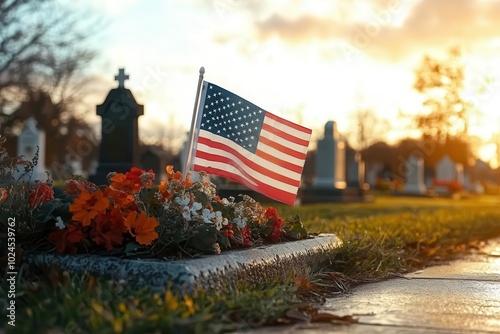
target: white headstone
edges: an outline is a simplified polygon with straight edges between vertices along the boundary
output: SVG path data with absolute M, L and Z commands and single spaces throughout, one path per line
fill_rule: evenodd
M 452 181 L 456 180 L 456 165 L 454 161 L 447 155 L 446 155 L 442 158 L 440 159 L 436 165 L 435 175 L 435 179 L 439 181 Z
M 37 125 L 35 118 L 30 117 L 26 122 L 18 140 L 17 156 L 23 156 L 24 160 L 33 160 L 38 147 L 38 164 L 34 167 L 32 175 L 27 175 L 25 181 L 33 181 L 38 180 L 43 181 L 47 179 L 45 160 L 45 147 L 46 149 L 45 133 L 43 130 L 39 130 L 36 125 Z M 19 171 L 21 175 L 25 171 Z
M 464 184 L 464 176 L 463 165 L 455 163 L 447 154 L 436 164 L 435 177 L 435 181 L 439 184 L 435 186 L 435 191 L 440 194 L 449 194 L 451 189 L 447 186 L 440 185 L 440 183 L 452 182 L 456 182 L 463 186 Z
M 324 138 L 318 141 L 317 147 L 315 167 L 315 177 L 313 186 L 316 188 L 331 188 L 342 189 L 346 188 L 346 143 L 340 136 L 337 130 L 336 123 L 332 121 L 328 121 L 325 126 Z
M 424 162 L 422 157 L 415 155 L 411 155 L 406 163 L 406 180 L 405 185 L 403 191 L 406 194 L 423 195 L 427 193 L 427 189 L 424 182 Z

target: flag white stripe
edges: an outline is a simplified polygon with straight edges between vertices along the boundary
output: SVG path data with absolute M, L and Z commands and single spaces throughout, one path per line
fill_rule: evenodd
M 194 159 L 194 165 L 201 167 L 210 167 L 226 171 L 239 176 L 246 180 L 251 184 L 255 184 L 254 180 L 250 179 L 234 166 L 221 162 L 217 162 L 212 160 L 208 160 L 196 157 Z M 266 175 L 258 174 L 256 178 L 260 181 L 259 182 L 292 194 L 296 194 L 298 187 L 287 184 L 265 176 Z M 252 176 L 255 177 L 255 172 Z M 237 160 L 237 158 L 234 159 Z
M 280 166 L 274 164 L 243 149 L 237 144 L 227 139 L 210 133 L 204 130 L 200 130 L 200 136 L 219 142 L 222 144 L 232 148 L 256 164 L 264 168 L 294 180 L 300 180 L 301 174 Z M 253 177 L 264 182 L 265 179 L 267 183 L 269 183 L 275 180 L 256 171 L 252 168 L 244 163 L 237 157 L 225 150 L 214 148 L 198 142 L 196 150 L 202 152 L 227 157 L 237 162 L 243 170 Z M 286 184 L 279 181 L 277 181 L 283 184 Z
M 262 129 L 261 132 L 261 136 L 279 144 L 295 151 L 303 154 L 307 153 L 307 146 L 305 146 L 291 142 L 281 137 L 266 130 Z M 303 161 L 302 164 L 303 166 Z
M 309 142 L 311 135 L 311 133 L 304 132 L 280 122 L 268 117 L 264 117 L 264 123 L 276 128 L 293 136 Z
M 275 157 L 279 159 L 287 162 L 302 168 L 304 164 L 304 160 L 303 159 L 299 159 L 297 158 L 284 153 L 272 147 L 261 142 L 259 142 L 257 148 L 262 151 Z
M 230 158 L 230 159 L 236 161 L 240 165 L 243 170 L 256 179 L 264 181 L 262 180 L 267 179 L 270 183 L 273 179 L 260 173 L 249 166 L 245 164 L 236 156 L 232 154 L 227 151 L 211 147 L 198 142 L 197 151 L 204 152 L 210 154 L 218 155 Z M 255 163 L 259 165 L 264 168 L 280 174 L 288 178 L 295 180 L 300 180 L 301 174 L 294 172 L 290 170 L 274 164 L 269 162 L 264 159 L 252 154 L 251 160 Z M 232 145 L 225 143 L 227 146 L 231 146 L 235 149 L 236 144 L 231 142 Z

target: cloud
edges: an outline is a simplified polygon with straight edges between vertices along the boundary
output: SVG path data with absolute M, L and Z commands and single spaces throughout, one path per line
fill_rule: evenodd
M 277 38 L 286 43 L 293 44 L 307 43 L 314 40 L 331 41 L 341 39 L 357 50 L 379 58 L 401 58 L 424 50 L 445 48 L 456 44 L 468 46 L 477 44 L 496 38 L 500 29 L 500 2 L 488 0 L 445 0 L 397 1 L 373 0 L 362 5 L 356 0 L 344 3 L 342 8 L 333 8 L 328 12 L 317 14 L 306 13 L 289 17 L 285 12 L 275 13 L 262 20 L 255 21 L 254 26 L 257 37 L 261 42 L 272 38 Z
M 293 43 L 304 42 L 314 39 L 329 39 L 334 37 L 345 36 L 346 32 L 344 26 L 332 20 L 323 18 L 319 18 L 309 14 L 295 18 L 289 19 L 278 14 L 276 14 L 257 24 L 258 39 L 264 40 L 272 37 L 276 37 Z

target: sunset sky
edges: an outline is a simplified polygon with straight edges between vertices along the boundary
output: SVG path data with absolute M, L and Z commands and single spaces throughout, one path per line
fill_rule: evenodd
M 496 149 L 492 140 L 500 125 L 500 1 L 486 0 L 308 0 L 298 1 L 189 0 L 185 1 L 159 0 L 78 0 L 73 5 L 83 12 L 100 15 L 106 27 L 96 40 L 102 53 L 91 70 L 102 78 L 105 90 L 91 97 L 91 103 L 102 103 L 109 88 L 117 86 L 112 77 L 124 66 L 131 79 L 125 83 L 145 107 L 145 112 L 140 121 L 142 137 L 173 128 L 182 133 L 189 129 L 200 65 L 206 68 L 205 79 L 226 88 L 267 110 L 314 129 L 313 137 L 321 137 L 324 123 L 329 120 L 337 121 L 339 130 L 347 134 L 351 125 L 353 112 L 361 108 L 371 108 L 382 118 L 390 122 L 391 129 L 384 138 L 391 141 L 410 134 L 408 119 L 400 114 L 412 114 L 420 110 L 422 97 L 413 90 L 414 71 L 425 54 L 443 57 L 450 46 L 458 45 L 462 48 L 467 80 L 464 98 L 474 102 L 481 112 L 471 117 L 471 133 L 480 136 L 486 144 L 479 153 L 486 160 L 493 158 Z M 486 76 L 493 81 L 487 86 L 483 83 Z

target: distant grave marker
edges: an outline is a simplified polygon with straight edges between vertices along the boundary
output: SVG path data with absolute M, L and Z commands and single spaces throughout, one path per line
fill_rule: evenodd
M 328 121 L 325 125 L 324 137 L 318 141 L 317 146 L 314 186 L 315 188 L 346 189 L 346 173 L 345 169 L 346 153 L 346 143 L 341 138 L 334 121 Z
M 46 142 L 45 132 L 37 128 L 37 123 L 34 117 L 27 118 L 27 120 L 19 136 L 18 140 L 17 155 L 23 156 L 23 160 L 32 160 L 34 157 L 38 146 L 38 164 L 34 167 L 32 176 L 29 175 L 23 180 L 28 181 L 28 177 L 30 181 L 40 180 L 43 181 L 47 179 L 45 162 Z M 20 170 L 19 175 L 24 172 L 24 170 Z
M 463 165 L 455 163 L 448 155 L 445 155 L 437 162 L 435 172 L 435 178 L 434 182 L 435 186 L 435 191 L 439 194 L 448 194 L 455 188 L 464 184 Z
M 403 191 L 404 194 L 415 195 L 424 195 L 428 192 L 424 182 L 424 161 L 422 157 L 415 155 L 411 155 L 406 162 L 406 180 Z
M 139 140 L 138 117 L 143 115 L 143 106 L 137 103 L 131 91 L 125 87 L 124 82 L 130 77 L 125 74 L 124 69 L 119 69 L 119 74 L 114 77 L 118 82 L 118 87 L 110 91 L 103 104 L 97 106 L 97 115 L 101 116 L 102 120 L 101 135 L 101 140 L 97 170 L 95 175 L 91 176 L 91 181 L 98 184 L 106 183 L 106 176 L 111 172 L 119 172 L 123 173 L 129 171 L 131 167 L 135 167 L 139 166 Z

